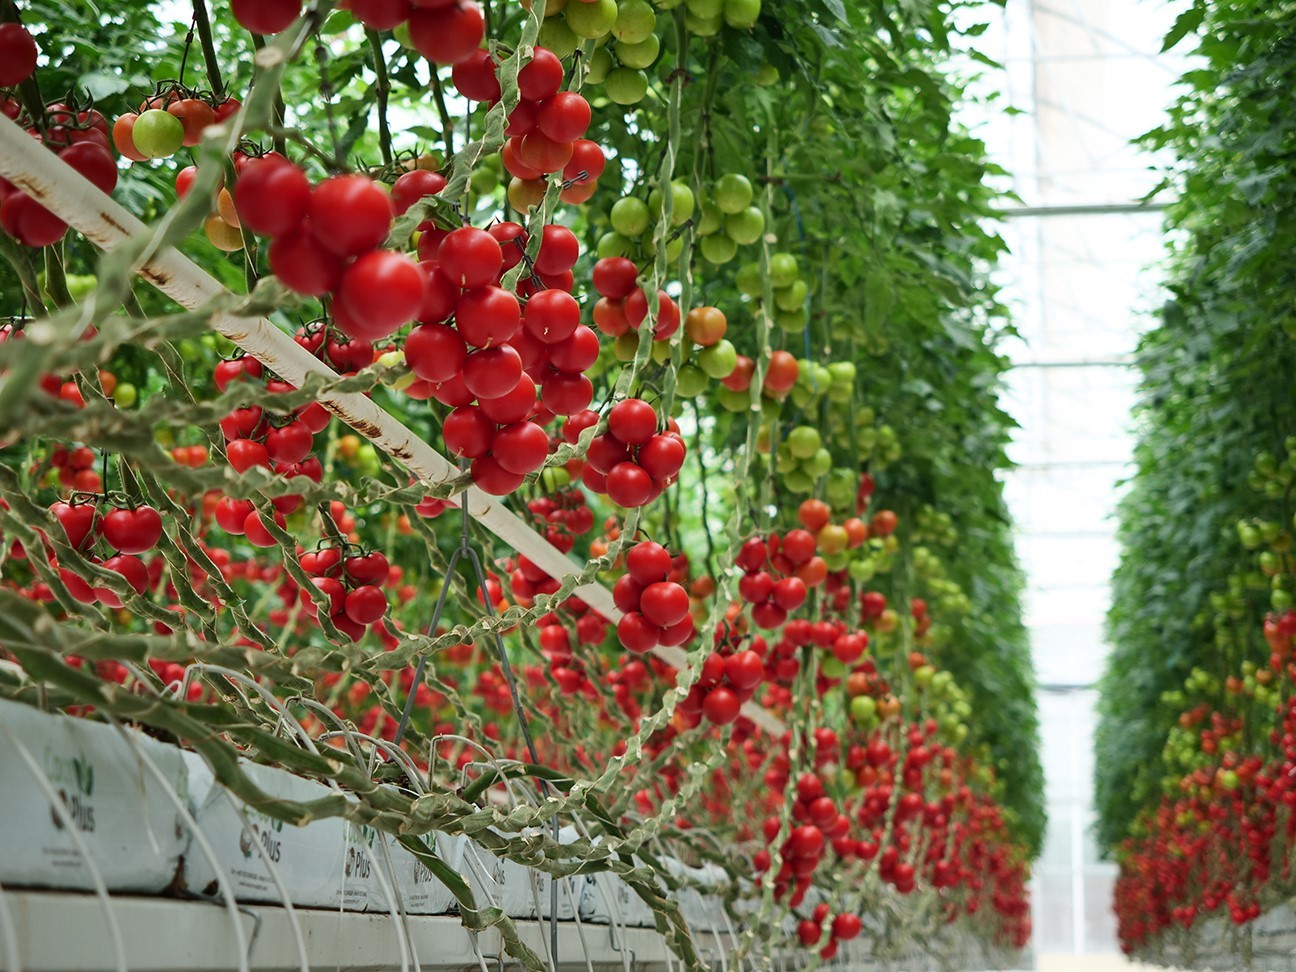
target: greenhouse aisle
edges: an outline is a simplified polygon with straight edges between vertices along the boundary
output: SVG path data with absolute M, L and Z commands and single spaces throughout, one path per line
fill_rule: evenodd
M 1113 516 L 1121 480 L 1132 471 L 1130 421 L 1135 377 L 1129 365 L 1145 316 L 1160 301 L 1156 263 L 1163 255 L 1160 209 L 1129 211 L 1157 182 L 1150 158 L 1129 146 L 1129 140 L 1158 124 L 1184 62 L 1176 53 L 1159 54 L 1163 36 L 1182 5 L 1089 0 L 1009 0 L 981 45 L 1008 68 L 996 81 L 1022 114 L 1008 117 L 992 102 L 980 130 L 1024 204 L 1002 228 L 1013 253 L 1003 261 L 1002 285 L 1023 340 L 1009 346 L 1013 362 L 1007 407 L 1021 425 L 1011 452 L 1017 466 L 1005 486 L 1019 530 L 1019 552 L 1027 575 L 1026 612 L 1038 682 L 1049 830 L 1033 879 L 1034 950 L 1040 970 L 1130 967 L 1119 953 L 1110 899 L 1116 865 L 1100 861 L 1092 832 L 1094 707 L 1106 649 L 1102 624 L 1110 599 L 1108 581 L 1118 557 Z

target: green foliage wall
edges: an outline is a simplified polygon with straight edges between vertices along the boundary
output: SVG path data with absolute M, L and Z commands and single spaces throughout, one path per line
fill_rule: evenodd
M 1198 1 L 1181 16 L 1167 39 L 1167 48 L 1190 35 L 1197 40 L 1194 63 L 1166 125 L 1145 137 L 1150 148 L 1171 152 L 1177 160 L 1167 182 L 1179 199 L 1169 210 L 1168 227 L 1173 233 L 1168 300 L 1158 324 L 1140 345 L 1138 364 L 1142 378 L 1138 416 L 1137 473 L 1120 511 L 1121 563 L 1114 577 L 1114 604 L 1108 620 L 1113 652 L 1102 686 L 1096 768 L 1100 841 L 1109 847 L 1125 836 L 1136 812 L 1159 792 L 1162 747 L 1178 710 L 1161 702 L 1162 693 L 1178 689 L 1194 666 L 1227 674 L 1243 660 L 1263 661 L 1268 654 L 1255 623 L 1247 636 L 1215 639 L 1210 594 L 1223 590 L 1241 552 L 1235 525 L 1256 503 L 1246 480 L 1257 453 L 1282 454 L 1283 439 L 1296 432 L 1296 395 L 1291 384 L 1296 362 L 1296 274 L 1291 263 L 1296 231 L 1296 16 L 1293 5 L 1249 0 Z M 1266 586 L 1240 591 L 1256 619 L 1270 600 Z

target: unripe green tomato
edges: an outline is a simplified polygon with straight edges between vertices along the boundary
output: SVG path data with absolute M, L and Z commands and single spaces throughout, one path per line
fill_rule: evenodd
M 672 263 L 678 260 L 681 256 L 684 244 L 684 240 L 682 235 L 673 239 L 669 239 L 665 245 L 665 254 L 667 261 Z
M 732 412 L 741 412 L 750 408 L 750 397 L 748 391 L 734 391 L 724 386 L 720 386 L 713 393 L 716 400 L 725 410 Z
M 806 494 L 812 491 L 814 487 L 814 479 L 801 469 L 792 469 L 783 474 L 784 485 L 789 491 L 799 494 Z
M 615 202 L 610 212 L 610 222 L 615 231 L 625 237 L 632 238 L 640 236 L 650 227 L 650 208 L 642 201 L 633 197 L 623 197 Z
M 723 7 L 723 16 L 727 25 L 736 29 L 749 29 L 753 27 L 761 12 L 761 0 L 724 0 Z
M 736 242 L 741 245 L 748 245 L 756 243 L 760 239 L 765 227 L 765 219 L 762 210 L 754 206 L 749 206 L 737 213 L 725 217 L 724 226 L 725 232 Z
M 724 214 L 710 197 L 704 196 L 699 200 L 700 216 L 695 229 L 699 236 L 707 236 L 719 231 L 723 225 Z
M 478 195 L 487 195 L 496 191 L 500 184 L 500 176 L 494 169 L 484 166 L 479 166 L 471 173 L 469 181 L 472 191 Z
M 930 685 L 936 672 L 935 668 L 930 665 L 922 665 L 913 671 L 915 685 L 920 688 L 925 688 Z
M 799 274 L 797 261 L 794 255 L 787 253 L 774 253 L 770 259 L 770 274 L 774 288 L 781 288 L 790 286 L 797 278 Z
M 864 583 L 872 579 L 876 574 L 876 564 L 870 559 L 853 559 L 847 569 L 851 579 L 857 583 Z
M 569 58 L 579 46 L 582 38 L 572 29 L 568 21 L 562 17 L 547 18 L 542 22 L 537 39 L 538 45 L 546 48 L 560 58 Z M 573 6 L 585 7 L 585 3 L 578 3 Z
M 776 325 L 782 330 L 789 333 L 799 333 L 805 330 L 808 323 L 808 313 L 804 305 L 790 311 L 776 311 L 774 318 Z M 826 381 L 821 387 L 826 388 L 828 383 Z
M 721 17 L 723 12 L 723 0 L 685 0 L 688 13 L 695 17 L 706 18 Z
M 113 393 L 112 398 L 116 405 L 122 408 L 130 408 L 134 406 L 138 399 L 138 391 L 135 385 L 131 383 L 118 381 Z
M 835 680 L 840 680 L 846 675 L 847 671 L 845 665 L 834 656 L 830 654 L 823 656 L 820 665 L 820 670 L 824 677 Z
M 707 373 L 701 368 L 692 364 L 684 364 L 678 371 L 676 381 L 676 391 L 678 396 L 682 398 L 691 399 L 702 393 L 707 387 L 709 383 Z
M 671 344 L 669 340 L 653 340 L 649 355 L 654 363 L 663 364 L 671 359 Z
M 756 83 L 761 86 L 768 86 L 776 84 L 780 81 L 780 76 L 778 70 L 773 64 L 766 62 L 757 70 L 755 78 Z
M 826 487 L 826 499 L 833 508 L 841 508 L 852 502 L 855 496 L 855 484 L 850 473 L 844 470 L 833 470 Z
M 698 366 L 705 375 L 718 380 L 730 376 L 736 367 L 738 355 L 735 346 L 726 339 L 722 339 L 715 344 L 702 350 L 697 357 Z
M 857 373 L 855 363 L 847 361 L 838 361 L 828 364 L 828 369 L 831 383 L 835 385 L 842 385 L 846 387 L 852 387 Z M 872 420 L 870 417 L 870 425 Z
M 607 345 L 603 345 L 600 350 L 599 356 L 586 372 L 587 378 L 596 379 L 605 373 L 612 363 L 616 360 L 611 348 Z
M 640 250 L 634 240 L 614 231 L 602 235 L 596 245 L 596 251 L 599 259 L 618 257 L 634 258 Z
M 158 109 L 150 109 L 140 114 L 136 120 L 131 134 L 136 148 L 142 155 L 152 159 L 171 157 L 182 147 L 184 136 L 184 127 L 178 118 L 166 111 Z
M 566 468 L 562 466 L 557 466 L 544 469 L 541 474 L 539 482 L 546 491 L 554 491 L 564 488 L 570 484 L 571 478 Z
M 676 180 L 671 183 L 672 197 L 671 226 L 678 227 L 691 219 L 696 209 L 696 201 L 692 190 L 686 183 Z M 648 208 L 652 219 L 655 223 L 663 213 L 663 201 L 660 189 L 654 188 L 649 195 Z
M 587 84 L 602 84 L 610 73 L 616 66 L 616 62 L 611 53 L 605 48 L 599 48 L 594 51 L 588 61 L 588 68 L 585 80 Z
M 801 363 L 802 370 L 809 372 L 814 380 L 810 383 L 821 392 L 827 390 L 833 383 L 832 374 L 828 367 L 816 361 L 803 361 Z
M 660 41 L 655 34 L 650 33 L 642 42 L 632 44 L 623 42 L 618 43 L 616 49 L 617 57 L 624 67 L 641 70 L 649 68 L 656 60 L 660 52 Z
M 645 0 L 620 0 L 614 24 L 611 29 L 614 37 L 620 42 L 631 45 L 641 43 L 653 34 L 656 24 L 656 15 L 651 5 Z
M 802 425 L 793 428 L 785 441 L 788 451 L 792 457 L 799 459 L 807 459 L 815 455 L 822 446 L 822 441 L 818 430 L 811 426 Z
M 93 292 L 97 286 L 97 277 L 92 274 L 66 274 L 66 281 L 68 292 L 74 301 L 81 302 Z
M 685 26 L 688 32 L 699 37 L 711 37 L 717 34 L 723 26 L 723 18 L 719 16 L 712 18 L 700 18 L 686 13 L 685 20 Z
M 597 39 L 610 32 L 616 23 L 618 16 L 618 7 L 617 0 L 595 0 L 588 2 L 582 0 L 568 5 L 564 12 L 567 25 L 578 37 L 589 39 Z
M 719 177 L 712 190 L 712 198 L 723 213 L 731 215 L 741 213 L 751 205 L 754 195 L 753 185 L 745 176 L 735 173 L 729 173 Z
M 714 233 L 710 235 L 702 236 L 698 243 L 698 247 L 704 259 L 713 265 L 722 265 L 733 259 L 737 253 L 738 245 L 728 234 Z
M 869 695 L 858 695 L 851 699 L 849 713 L 851 721 L 859 725 L 869 725 L 876 717 L 877 710 L 876 701 Z
M 801 280 L 796 280 L 790 286 L 774 290 L 775 303 L 780 310 L 791 311 L 803 308 L 808 297 L 809 289 L 807 284 Z
M 615 355 L 618 360 L 624 362 L 632 361 L 636 354 L 639 342 L 637 333 L 632 330 L 616 337 L 613 346 Z
M 832 455 L 826 448 L 820 448 L 814 455 L 804 462 L 804 467 L 810 476 L 817 478 L 826 474 L 832 469 Z
M 1279 612 L 1284 612 L 1291 608 L 1293 601 L 1293 597 L 1290 592 L 1283 590 L 1273 590 L 1270 594 L 1270 603 L 1273 610 Z
M 789 399 L 794 407 L 800 411 L 810 406 L 815 397 L 813 390 L 805 385 L 798 384 L 794 386 L 789 395 Z
M 643 72 L 624 67 L 619 67 L 609 72 L 604 82 L 605 90 L 610 100 L 622 106 L 631 106 L 639 103 L 646 96 L 648 89 L 648 78 Z
M 839 571 L 845 569 L 850 561 L 850 556 L 848 552 L 844 551 L 825 555 L 824 559 L 830 571 Z
M 760 265 L 754 262 L 750 262 L 741 266 L 735 277 L 735 284 L 741 293 L 750 297 L 759 297 L 763 291 L 763 283 Z

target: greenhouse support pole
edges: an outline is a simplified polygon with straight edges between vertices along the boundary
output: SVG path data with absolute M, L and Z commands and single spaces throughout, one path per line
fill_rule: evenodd
M 110 250 L 149 228 L 5 116 L 0 116 L 0 174 L 101 248 Z M 319 403 L 429 484 L 438 485 L 458 476 L 459 470 L 431 446 L 363 394 L 330 390 L 320 394 Z M 293 385 L 300 386 L 312 373 L 333 381 L 340 377 L 267 319 L 213 313 L 210 326 Z M 456 498 L 466 505 L 470 515 L 508 545 L 560 580 L 579 569 L 570 559 L 496 499 L 472 486 Z M 186 309 L 197 309 L 228 292 L 217 280 L 173 247 L 157 252 L 135 272 Z M 597 582 L 577 587 L 575 594 L 614 624 L 621 616 L 607 587 Z M 741 712 L 764 731 L 780 735 L 785 729 L 780 719 L 750 701 Z M 686 668 L 686 653 L 678 648 L 659 646 L 652 653 L 677 669 Z

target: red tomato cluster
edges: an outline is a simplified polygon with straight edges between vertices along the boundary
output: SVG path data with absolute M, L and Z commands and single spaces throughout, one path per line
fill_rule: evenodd
M 623 647 L 634 654 L 643 654 L 660 645 L 677 646 L 685 643 L 694 635 L 694 622 L 689 612 L 690 604 L 687 592 L 680 584 L 669 579 L 673 567 L 671 555 L 663 546 L 652 541 L 643 541 L 630 548 L 625 557 L 627 573 L 618 580 L 613 591 L 614 601 L 623 614 L 617 626 L 618 637 Z
M 57 501 L 50 507 L 50 512 L 58 521 L 69 545 L 93 563 L 122 576 L 136 593 L 143 595 L 159 579 L 151 575 L 150 567 L 137 555 L 152 550 L 162 536 L 162 519 L 156 509 L 146 505 L 112 509 L 101 516 L 99 496 L 87 500 Z M 119 608 L 123 603 L 119 594 L 107 587 L 94 586 L 69 569 L 59 567 L 60 576 L 72 597 L 84 604 L 100 603 L 111 608 Z M 102 558 L 94 553 L 97 547 L 105 548 L 109 556 Z M 51 563 L 57 566 L 56 558 L 51 558 Z M 160 571 L 162 561 L 155 561 Z
M 858 916 L 850 913 L 842 913 L 832 917 L 830 906 L 826 903 L 820 903 L 814 908 L 811 919 L 804 919 L 797 924 L 797 936 L 802 945 L 808 948 L 816 946 L 822 938 L 825 925 L 827 922 L 828 941 L 819 951 L 820 959 L 829 960 L 835 957 L 839 942 L 851 940 L 858 936 L 862 930 L 862 921 Z
M 804 529 L 793 529 L 782 537 L 772 533 L 767 540 L 754 536 L 744 543 L 735 562 L 745 571 L 738 588 L 742 601 L 752 605 L 752 620 L 764 629 L 776 629 L 786 622 L 790 612 L 797 610 L 805 601 L 808 593 L 806 582 L 794 573 L 796 569 L 811 562 L 815 555 L 815 537 Z
M 561 171 L 565 182 L 561 200 L 573 204 L 587 202 L 594 193 L 607 162 L 599 144 L 584 138 L 591 121 L 591 109 L 586 99 L 579 93 L 561 90 L 565 71 L 558 57 L 546 48 L 536 46 L 532 60 L 518 71 L 519 102 L 508 117 L 502 159 L 506 171 L 523 182 L 523 198 L 538 201 L 546 189 L 545 175 Z M 497 65 L 489 50 L 475 49 L 465 58 L 456 62 L 451 77 L 460 94 L 470 101 L 496 103 L 502 98 Z
M 59 102 L 46 107 L 45 144 L 66 163 L 103 192 L 110 193 L 117 186 L 118 170 L 111 151 L 107 123 L 102 114 L 93 109 L 75 109 Z M 68 229 L 67 224 L 26 193 L 0 177 L 0 230 L 24 246 L 37 247 L 50 245 L 61 239 Z M 6 101 L 4 114 L 19 117 L 16 102 Z M 27 129 L 34 138 L 42 136 L 33 123 Z M 0 64 L 4 57 L 0 51 Z
M 638 328 L 648 316 L 649 306 L 646 292 L 637 284 L 638 270 L 633 262 L 623 257 L 603 258 L 596 263 L 593 274 L 593 286 L 601 296 L 593 311 L 593 318 L 597 327 L 608 336 L 618 337 Z M 664 290 L 658 290 L 658 307 L 653 330 L 653 339 L 659 341 L 669 339 L 678 329 L 681 322 L 680 308 Z
M 380 621 L 386 612 L 388 604 L 384 588 L 392 571 L 386 556 L 377 551 L 355 552 L 335 546 L 323 546 L 316 550 L 304 553 L 300 557 L 301 568 L 311 576 L 311 583 L 327 599 L 327 613 L 334 626 L 354 640 L 362 639 L 369 625 Z M 305 608 L 317 608 L 311 592 L 302 590 L 300 595 Z
M 542 427 L 556 415 L 570 415 L 589 408 L 594 388 L 584 373 L 598 358 L 598 337 L 580 322 L 580 307 L 570 293 L 575 280 L 570 272 L 580 253 L 575 235 L 564 226 L 544 226 L 539 250 L 521 291 L 526 298 L 525 313 L 517 296 L 500 286 L 503 275 L 525 260 L 526 232 L 516 223 L 497 223 L 487 231 L 470 227 L 424 233 L 418 244 L 429 289 L 416 326 L 405 341 L 405 360 L 419 380 L 405 390 L 415 398 L 433 397 L 453 409 L 442 428 L 448 450 L 471 461 L 473 481 L 485 491 L 500 495 L 516 490 L 526 475 L 540 468 L 549 452 L 549 437 Z
M 287 480 L 302 476 L 317 483 L 322 481 L 322 465 L 312 454 L 315 434 L 327 427 L 331 415 L 317 403 L 310 403 L 296 410 L 282 421 L 271 418 L 261 406 L 253 405 L 236 409 L 225 416 L 220 423 L 226 442 L 226 458 L 239 474 L 255 467 L 270 469 Z M 272 547 L 276 542 L 251 501 L 222 497 L 215 508 L 215 520 L 227 533 L 243 536 L 256 547 Z M 232 382 L 245 380 L 260 383 L 264 376 L 262 364 L 249 356 L 223 360 L 215 369 L 214 382 L 218 390 L 225 391 Z M 299 493 L 273 497 L 274 518 L 280 528 L 285 526 L 285 517 L 300 506 L 302 499 Z M 292 392 L 292 386 L 276 378 L 264 383 L 266 390 L 276 393 Z
M 704 661 L 700 678 L 679 705 L 677 710 L 681 717 L 676 724 L 685 728 L 697 726 L 703 718 L 716 725 L 728 725 L 739 717 L 742 704 L 750 700 L 764 679 L 765 672 L 763 659 L 756 650 L 747 649 L 726 655 L 718 651 L 711 654 Z
M 591 440 L 582 472 L 582 483 L 596 493 L 606 494 L 617 505 L 629 508 L 644 506 L 658 497 L 665 488 L 676 481 L 686 455 L 686 446 L 677 426 L 670 419 L 666 433 L 660 432 L 660 419 L 653 407 L 641 399 L 627 399 L 614 406 L 609 413 L 607 431 Z

